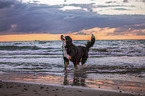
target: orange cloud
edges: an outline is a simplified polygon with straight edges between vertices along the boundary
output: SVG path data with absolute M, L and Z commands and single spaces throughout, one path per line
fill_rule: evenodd
M 90 40 L 91 36 L 91 34 L 94 34 L 96 38 L 96 40 L 114 40 L 129 39 L 145 39 L 145 35 L 138 35 L 136 34 L 140 32 L 140 34 L 144 33 L 145 31 L 144 29 L 140 30 L 131 30 L 131 32 L 128 32 L 128 30 L 124 32 L 121 32 L 126 34 L 122 35 L 123 34 L 116 35 L 114 34 L 116 29 L 118 28 L 111 28 L 107 27 L 103 28 L 95 27 L 95 28 L 85 30 L 87 29 L 85 29 L 78 32 L 76 32 L 69 34 L 64 34 L 65 36 L 68 35 L 74 40 Z M 60 38 L 61 34 L 22 34 L 20 35 L 0 35 L 0 41 L 31 41 L 38 40 L 45 41 L 60 40 Z
M 94 28 L 85 30 L 85 29 L 78 32 L 72 33 L 75 34 L 82 34 L 82 33 L 90 35 L 91 34 L 96 34 L 96 36 L 104 36 L 108 34 L 109 33 L 113 33 L 115 30 L 115 28 L 111 28 L 107 27 L 103 28 L 96 27 Z
M 119 29 L 118 27 L 116 28 L 111 28 L 107 27 L 103 28 L 96 27 L 91 29 L 86 29 L 88 30 L 85 29 L 78 32 L 73 33 L 73 35 L 77 35 L 81 34 L 88 35 L 94 34 L 97 40 L 114 40 L 129 39 L 145 39 L 145 35 L 138 35 L 139 33 L 143 34 L 141 33 L 145 33 L 145 29 L 134 29 L 134 30 L 128 27 L 127 25 L 127 30 L 120 30 Z M 117 30 L 118 30 L 120 31 L 120 33 L 114 32 Z M 129 29 L 130 29 L 132 30 L 128 30 Z

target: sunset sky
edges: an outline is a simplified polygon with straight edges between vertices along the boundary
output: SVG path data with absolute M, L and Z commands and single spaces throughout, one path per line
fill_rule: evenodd
M 45 40 L 60 40 L 60 35 L 62 34 L 71 36 L 73 40 L 86 40 L 90 39 L 91 34 L 94 34 L 97 40 L 121 39 L 145 39 L 145 0 L 0 0 L 0 41 L 22 41 Z

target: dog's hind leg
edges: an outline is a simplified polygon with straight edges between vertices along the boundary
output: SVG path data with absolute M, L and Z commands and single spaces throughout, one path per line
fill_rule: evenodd
M 85 63 L 87 60 L 87 58 L 83 58 L 83 56 L 81 59 L 81 63 L 84 69 L 85 67 L 86 69 L 86 64 Z
M 77 64 L 78 66 L 78 62 L 76 61 L 74 62 L 73 62 L 75 70 L 79 69 L 78 68 Z
M 74 64 L 75 70 L 77 70 L 77 64 Z

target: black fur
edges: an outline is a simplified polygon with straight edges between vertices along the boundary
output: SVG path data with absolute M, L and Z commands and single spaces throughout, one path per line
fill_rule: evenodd
M 91 41 L 88 41 L 86 45 L 86 47 L 80 46 L 76 46 L 72 43 L 72 39 L 68 36 L 64 37 L 66 38 L 64 39 L 62 34 L 61 39 L 63 40 L 65 40 L 66 44 L 65 48 L 66 48 L 67 53 L 70 57 L 70 61 L 72 61 L 74 65 L 74 66 L 77 70 L 77 66 L 81 61 L 82 65 L 85 64 L 86 60 L 87 61 L 88 56 L 89 48 L 93 46 L 95 42 L 95 38 L 93 34 L 92 33 Z

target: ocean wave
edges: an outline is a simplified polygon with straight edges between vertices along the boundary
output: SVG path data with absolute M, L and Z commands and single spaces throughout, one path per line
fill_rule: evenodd
M 55 48 L 49 47 L 45 48 L 36 46 L 0 46 L 0 50 L 33 50 L 46 49 L 53 49 Z
M 105 40 L 96 40 L 96 41 L 93 47 L 91 49 L 90 47 L 89 56 L 91 58 L 102 57 L 107 56 L 105 57 L 112 56 L 145 56 L 145 40 L 111 40 L 113 41 Z M 59 53 L 58 55 L 63 55 L 62 54 L 62 50 L 61 45 L 62 47 L 62 42 L 60 41 L 20 41 L 18 42 L 0 42 L 0 55 L 6 55 L 4 54 L 11 55 L 23 55 L 27 54 L 32 55 L 52 55 L 50 56 L 54 55 L 52 54 L 57 55 L 56 52 L 57 53 Z M 85 40 L 83 41 L 73 41 L 75 45 L 80 46 L 84 46 L 86 42 Z
M 145 50 L 142 48 L 139 49 L 135 48 L 129 49 L 131 48 L 116 48 L 108 47 L 110 48 L 106 47 L 108 48 L 94 48 L 90 50 L 90 54 L 91 56 L 98 55 L 105 56 L 103 55 L 108 56 L 108 55 L 111 56 L 145 56 Z
M 108 73 L 106 74 L 111 73 L 109 74 L 116 73 L 122 74 L 131 73 L 139 73 L 137 74 L 144 72 L 145 72 L 145 66 L 143 66 L 137 67 L 132 65 L 130 66 L 131 65 L 126 66 L 128 65 L 122 66 L 112 66 L 104 65 L 100 65 L 98 66 L 88 66 L 83 70 L 85 70 L 89 73 Z
M 64 67 L 64 65 L 62 64 L 55 64 L 43 63 L 39 63 L 23 62 L 20 63 L 16 62 L 18 63 L 6 62 L 0 62 L 1 63 L 0 67 L 0 71 L 4 71 L 4 72 L 6 71 L 19 72 L 17 71 L 22 72 L 38 72 L 43 73 L 44 71 L 47 72 L 52 72 L 63 71 Z M 78 69 L 79 71 L 83 71 L 87 73 L 91 73 L 108 74 L 140 74 L 145 73 L 145 67 L 144 65 L 140 66 L 128 65 L 123 65 L 119 66 L 115 65 L 90 65 L 86 66 L 86 67 L 82 69 Z M 73 69 L 73 65 L 69 66 L 68 65 L 68 69 Z

